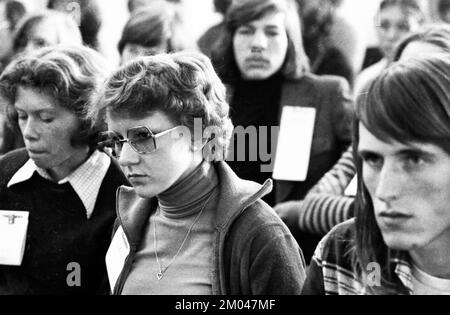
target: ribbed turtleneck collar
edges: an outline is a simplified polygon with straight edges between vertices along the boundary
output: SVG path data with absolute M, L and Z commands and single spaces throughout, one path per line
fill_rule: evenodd
M 158 196 L 160 212 L 164 217 L 175 219 L 187 217 L 192 215 L 201 211 L 214 189 L 218 184 L 218 178 L 215 169 L 211 163 L 204 161 L 201 165 L 194 170 L 191 174 L 181 181 L 173 186 L 163 193 Z

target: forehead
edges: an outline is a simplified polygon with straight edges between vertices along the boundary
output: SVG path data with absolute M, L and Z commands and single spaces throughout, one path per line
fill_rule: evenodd
M 416 16 L 416 15 L 412 9 L 402 7 L 397 5 L 392 5 L 394 6 L 389 6 L 380 11 L 380 19 L 382 20 L 399 21 L 407 21 Z
M 242 26 L 249 25 L 256 27 L 264 27 L 269 26 L 280 27 L 284 27 L 285 23 L 285 15 L 283 12 L 279 11 L 272 11 L 268 12 L 258 19 L 246 23 Z
M 107 112 L 107 118 L 108 128 L 113 131 L 117 132 L 123 135 L 125 135 L 128 130 L 135 127 L 142 126 L 148 127 L 152 132 L 156 133 L 170 129 L 176 126 L 173 123 L 168 115 L 161 111 L 158 110 L 151 113 L 145 114 L 138 118 L 120 115 L 115 113 Z
M 374 135 L 361 123 L 359 125 L 359 134 L 358 151 L 368 151 L 376 153 L 387 156 L 390 155 L 394 155 L 402 151 L 407 150 L 419 151 L 443 155 L 449 156 L 442 148 L 434 144 L 430 143 L 413 142 L 407 143 L 401 143 L 395 140 L 392 140 L 388 142 L 379 139 Z
M 33 88 L 19 86 L 17 90 L 15 104 L 14 104 L 16 108 L 21 110 L 30 112 L 34 111 L 51 110 L 66 110 L 60 106 L 54 98 Z

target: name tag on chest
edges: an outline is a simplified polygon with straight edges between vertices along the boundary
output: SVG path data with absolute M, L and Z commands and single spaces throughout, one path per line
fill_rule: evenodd
M 124 267 L 126 259 L 130 253 L 130 246 L 127 240 L 126 236 L 122 227 L 119 227 L 114 236 L 110 246 L 106 255 L 106 263 L 108 276 L 112 292 L 113 292 L 117 282 Z
M 305 181 L 307 177 L 311 152 L 316 115 L 316 108 L 284 106 L 280 126 L 280 130 L 274 167 L 273 178 L 277 180 L 290 181 Z
M 26 243 L 28 224 L 29 212 L 21 211 L 12 211 L 0 210 L 0 265 L 19 266 L 22 264 Z

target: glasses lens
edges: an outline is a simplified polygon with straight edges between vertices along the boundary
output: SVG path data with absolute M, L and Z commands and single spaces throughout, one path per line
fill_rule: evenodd
M 120 156 L 121 148 L 122 150 L 122 145 L 120 137 L 115 132 L 109 131 L 100 134 L 99 144 L 98 145 L 99 149 L 103 151 L 109 155 L 117 158 L 118 157 Z
M 127 136 L 130 143 L 138 153 L 144 154 L 151 153 L 155 151 L 156 147 L 153 134 L 148 128 L 144 127 L 134 128 L 129 130 Z

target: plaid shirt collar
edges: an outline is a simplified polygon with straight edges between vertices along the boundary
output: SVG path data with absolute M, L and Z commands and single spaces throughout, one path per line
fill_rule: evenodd
M 89 157 L 89 159 L 80 166 L 72 173 L 57 183 L 60 185 L 69 183 L 81 200 L 86 210 L 87 218 L 90 219 L 93 213 L 100 188 L 104 178 L 110 166 L 111 162 L 110 158 L 106 154 L 96 151 Z M 33 175 L 35 171 L 42 177 L 49 180 L 52 180 L 47 171 L 36 166 L 32 159 L 29 159 L 15 174 L 9 182 L 7 186 L 9 188 L 17 184 L 28 181 Z
M 413 275 L 413 267 L 410 261 L 410 257 L 408 253 L 404 252 L 396 252 L 390 260 L 391 264 L 393 264 L 395 272 L 398 277 L 402 283 L 408 291 L 411 296 L 414 292 Z

